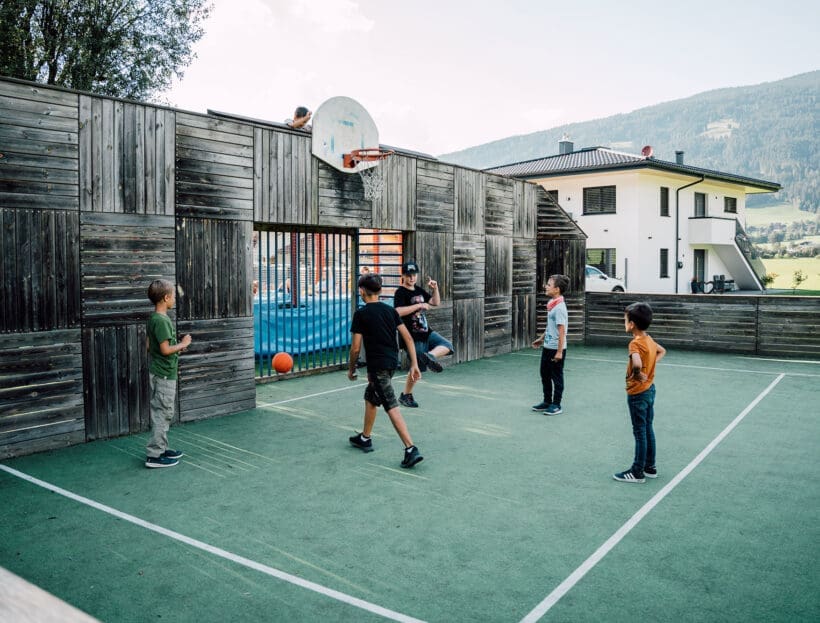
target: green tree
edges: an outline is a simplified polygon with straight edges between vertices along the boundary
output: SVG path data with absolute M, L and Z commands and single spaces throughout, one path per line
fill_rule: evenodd
M 0 0 L 0 74 L 12 77 L 117 97 L 145 100 L 168 88 L 174 75 L 181 77 L 182 71 L 195 58 L 191 48 L 204 34 L 203 23 L 210 13 L 211 6 L 207 0 Z
M 794 271 L 792 280 L 793 292 L 796 292 L 796 289 L 809 277 L 802 270 Z

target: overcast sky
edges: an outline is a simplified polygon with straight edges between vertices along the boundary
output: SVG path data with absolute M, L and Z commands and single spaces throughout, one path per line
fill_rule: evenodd
M 288 119 L 298 104 L 314 110 L 329 97 L 344 95 L 358 100 L 376 121 L 382 143 L 437 155 L 497 139 L 621 113 L 713 89 L 772 81 L 820 68 L 820 3 L 809 0 L 692 0 L 666 3 L 655 0 L 435 0 L 214 0 L 214 11 L 205 25 L 206 34 L 194 49 L 198 56 L 178 83 L 164 95 L 172 106 L 200 112 L 210 109 L 274 121 Z

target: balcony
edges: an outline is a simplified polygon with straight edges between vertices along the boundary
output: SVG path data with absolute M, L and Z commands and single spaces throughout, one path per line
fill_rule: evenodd
M 736 225 L 736 219 L 733 217 L 729 218 L 721 217 L 693 217 L 689 218 L 688 241 L 690 245 L 735 245 Z

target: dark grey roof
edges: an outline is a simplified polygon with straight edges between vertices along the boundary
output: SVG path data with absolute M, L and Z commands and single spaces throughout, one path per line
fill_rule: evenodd
M 781 189 L 780 184 L 763 180 L 682 164 L 649 158 L 617 151 L 604 147 L 591 147 L 572 152 L 484 169 L 488 172 L 523 179 L 550 177 L 599 171 L 645 168 L 661 170 L 692 176 L 702 176 L 711 179 L 739 184 L 768 192 L 775 192 Z

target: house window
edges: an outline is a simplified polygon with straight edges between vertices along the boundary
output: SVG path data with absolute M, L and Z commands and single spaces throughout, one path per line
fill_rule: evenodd
M 594 267 L 611 277 L 616 277 L 616 248 L 600 248 L 598 249 L 586 249 L 586 264 Z
M 706 194 L 704 193 L 694 192 L 694 217 L 706 217 Z
M 616 213 L 616 187 L 614 186 L 591 187 L 583 189 L 583 215 L 602 214 L 612 214 Z
M 669 249 L 660 249 L 660 278 L 669 278 Z
M 670 217 L 669 206 L 669 187 L 660 187 L 660 216 L 665 217 Z
M 725 196 L 724 199 L 724 212 L 736 214 L 737 212 L 737 198 Z

